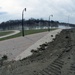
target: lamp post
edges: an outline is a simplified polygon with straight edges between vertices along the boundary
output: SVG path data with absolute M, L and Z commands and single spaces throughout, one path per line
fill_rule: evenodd
M 50 31 L 51 22 L 50 21 L 51 18 L 50 17 L 53 17 L 53 15 L 51 15 L 49 16 L 49 22 L 48 31 Z
M 69 27 L 69 22 L 70 16 L 68 16 L 68 29 Z
M 24 8 L 22 12 L 22 35 L 24 38 L 24 26 L 23 22 L 24 18 L 24 11 L 26 11 L 26 8 Z

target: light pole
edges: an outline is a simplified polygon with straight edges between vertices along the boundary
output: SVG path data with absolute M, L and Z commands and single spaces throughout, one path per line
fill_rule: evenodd
M 69 22 L 70 16 L 68 16 L 68 29 L 69 27 Z
M 50 17 L 53 17 L 53 15 L 51 15 L 49 16 L 49 22 L 48 31 L 50 31 L 50 27 L 51 23 L 50 20 L 51 18 Z
M 26 11 L 26 8 L 24 8 L 22 12 L 22 35 L 24 38 L 24 26 L 23 22 L 24 18 L 24 11 Z

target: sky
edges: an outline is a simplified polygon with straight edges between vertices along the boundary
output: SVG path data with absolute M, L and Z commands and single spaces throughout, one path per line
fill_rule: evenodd
M 64 22 L 69 23 L 67 22 L 75 24 L 75 0 L 0 0 L 0 23 L 5 21 L 12 20 L 21 19 L 22 17 L 22 12 L 25 7 L 27 9 L 25 13 L 24 11 L 24 18 L 26 19 L 33 18 L 38 19 L 42 18 L 46 20 L 49 20 L 49 16 L 50 16 L 51 20 L 60 21 L 60 22 Z M 50 15 L 53 15 L 53 17 L 51 16 Z

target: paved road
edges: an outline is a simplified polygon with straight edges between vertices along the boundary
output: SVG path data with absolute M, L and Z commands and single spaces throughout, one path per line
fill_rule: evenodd
M 61 32 L 62 29 L 57 29 L 59 30 L 56 30 L 49 32 L 43 37 L 36 42 L 32 45 L 19 55 L 14 59 L 17 60 L 22 59 L 31 55 L 32 55 L 31 50 L 33 49 L 37 50 L 35 49 L 39 48 L 39 45 L 41 45 L 46 42 L 51 42 L 54 37 L 55 39 L 55 35 Z M 50 36 L 53 35 L 53 37 Z
M 48 42 L 52 40 L 52 38 L 50 38 L 51 34 L 55 35 L 54 36 L 59 32 L 61 31 L 61 29 L 57 29 L 59 30 L 55 30 L 50 32 L 44 32 L 35 34 L 27 35 L 24 37 L 20 37 L 7 40 L 3 41 L 0 41 L 0 56 L 4 55 L 5 53 L 7 55 L 9 60 L 15 59 L 16 60 L 21 59 L 28 56 L 29 55 L 31 55 L 30 50 L 34 48 L 36 48 L 41 44 L 45 42 Z
M 9 60 L 14 59 L 16 58 L 14 57 L 16 57 L 24 51 L 29 47 L 35 43 L 37 41 L 43 37 L 50 32 L 43 32 L 41 33 L 34 34 L 30 35 L 26 35 L 25 37 L 19 37 L 7 40 L 1 41 L 0 42 L 0 56 L 1 56 L 5 54 L 8 56 Z
M 21 31 L 18 30 L 11 30 L 15 32 L 14 33 L 10 33 L 10 34 L 4 36 L 0 36 L 0 38 L 4 38 L 10 36 L 17 34 Z

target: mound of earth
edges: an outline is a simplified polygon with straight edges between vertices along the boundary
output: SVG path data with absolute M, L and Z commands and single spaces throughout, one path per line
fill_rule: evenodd
M 65 30 L 62 30 L 60 34 L 56 35 L 56 36 L 55 40 L 54 38 L 52 42 L 46 43 L 40 46 L 41 47 L 36 50 L 32 50 L 33 54 L 33 55 L 18 61 L 14 61 L 6 62 L 3 64 L 4 65 L 0 67 L 0 75 L 75 75 L 75 29 L 69 29 Z

